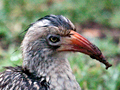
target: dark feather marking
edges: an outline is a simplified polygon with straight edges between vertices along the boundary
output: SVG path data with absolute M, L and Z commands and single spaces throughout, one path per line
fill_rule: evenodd
M 44 17 L 37 20 L 37 21 L 41 21 L 45 19 L 49 20 L 53 26 L 56 26 L 56 27 L 63 27 L 68 30 L 70 29 L 70 30 L 75 30 L 73 27 L 71 27 L 70 22 L 68 19 L 61 15 L 48 15 Z M 67 22 L 66 21 L 67 20 Z M 64 18 L 63 17 L 64 17 Z M 64 18 L 65 18 L 65 19 Z M 66 19 L 66 20 L 65 19 Z M 34 24 L 34 23 L 33 23 Z
M 37 85 L 39 85 L 40 90 L 48 90 L 49 86 L 49 83 L 44 80 L 41 82 L 40 83 L 42 77 L 43 79 L 42 75 L 41 77 L 35 77 L 35 73 L 30 73 L 29 70 L 25 69 L 23 70 L 21 66 L 16 66 L 18 67 L 6 67 L 4 68 L 8 69 L 12 71 L 5 71 L 2 73 L 0 74 L 4 74 L 2 77 L 4 80 L 5 76 L 9 75 L 8 76 L 4 81 L 7 81 L 5 80 L 9 79 L 7 82 L 1 85 L 1 82 L 0 85 L 0 90 L 3 89 L 8 85 L 10 89 L 13 85 L 14 84 L 17 84 L 15 83 L 19 81 L 19 83 L 20 84 L 16 85 L 15 86 L 13 89 L 18 88 L 16 86 L 18 86 L 22 88 L 22 89 L 29 88 L 26 90 L 30 90 L 32 87 L 32 90 L 36 90 L 36 88 L 34 86 L 34 82 L 37 82 Z M 32 82 L 31 86 L 28 81 L 29 80 L 33 81 Z M 25 83 L 22 85 L 20 83 L 22 79 L 24 80 L 21 82 Z M 20 75 L 17 79 L 16 76 L 18 75 Z M 13 83 L 12 79 L 13 80 L 15 80 L 15 82 Z M 46 78 L 45 76 L 44 78 Z

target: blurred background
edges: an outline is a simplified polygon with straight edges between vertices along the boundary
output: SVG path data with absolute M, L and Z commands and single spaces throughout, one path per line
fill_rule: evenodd
M 99 47 L 107 59 L 113 66 L 106 70 L 104 65 L 98 61 L 94 60 L 87 56 L 82 54 L 74 54 L 70 55 L 69 60 L 74 73 L 77 79 L 77 80 L 82 88 L 82 90 L 120 90 L 120 1 L 118 0 L 0 0 L 0 72 L 4 71 L 3 67 L 6 66 L 12 66 L 21 65 L 22 63 L 22 58 L 20 45 L 24 36 L 26 32 L 24 32 L 30 24 L 34 22 L 38 19 L 45 16 L 45 15 L 52 14 L 59 15 L 63 15 L 68 18 L 74 23 L 76 27 L 78 32 L 87 38 L 92 42 Z

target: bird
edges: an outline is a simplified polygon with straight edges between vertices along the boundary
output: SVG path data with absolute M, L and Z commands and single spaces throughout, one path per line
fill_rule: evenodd
M 76 80 L 76 79 L 73 73 L 68 60 L 67 59 L 67 54 L 70 52 L 80 52 L 90 56 L 92 58 L 97 60 L 102 63 L 106 65 L 106 69 L 107 69 L 112 66 L 105 58 L 100 49 L 78 33 L 76 31 L 75 25 L 67 18 L 62 15 L 56 15 L 50 14 L 52 15 L 47 15 L 39 19 L 30 25 L 26 31 L 27 31 L 21 45 L 22 54 L 22 58 L 23 62 L 21 66 L 16 66 L 14 67 L 10 66 L 6 67 L 5 71 L 1 72 L 0 75 L 0 90 L 81 90 L 81 88 Z

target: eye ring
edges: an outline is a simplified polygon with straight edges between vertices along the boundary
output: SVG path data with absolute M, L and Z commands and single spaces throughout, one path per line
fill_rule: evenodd
M 49 34 L 46 39 L 47 41 L 47 43 L 49 46 L 58 47 L 56 48 L 60 47 L 61 43 L 61 37 L 58 35 L 53 34 Z
M 56 43 L 60 41 L 60 38 L 59 37 L 54 35 L 53 37 L 53 35 L 49 37 L 49 39 L 52 43 Z

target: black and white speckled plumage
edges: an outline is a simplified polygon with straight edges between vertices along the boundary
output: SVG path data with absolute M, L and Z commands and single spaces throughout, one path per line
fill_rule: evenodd
M 0 74 L 0 90 L 48 90 L 49 86 L 49 82 L 46 82 L 45 77 L 38 77 L 40 78 L 33 76 L 35 75 L 28 72 L 29 71 L 25 71 L 21 68 L 23 67 L 18 66 L 16 67 L 6 67 L 6 71 L 5 71 L 1 73 Z
M 69 30 L 75 30 L 75 27 L 70 20 L 61 15 L 49 15 L 40 19 L 34 23 L 29 27 L 28 31 L 25 36 L 21 46 L 22 48 L 23 60 L 23 64 L 22 66 L 14 67 L 8 67 L 5 72 L 0 73 L 0 90 L 80 90 L 79 84 L 77 82 L 73 74 L 68 61 L 65 57 L 65 53 L 60 53 L 56 52 L 56 48 L 59 48 L 57 47 L 53 47 L 49 45 L 48 44 L 46 41 L 46 36 L 49 34 L 58 34 L 62 36 L 65 36 L 69 34 Z

